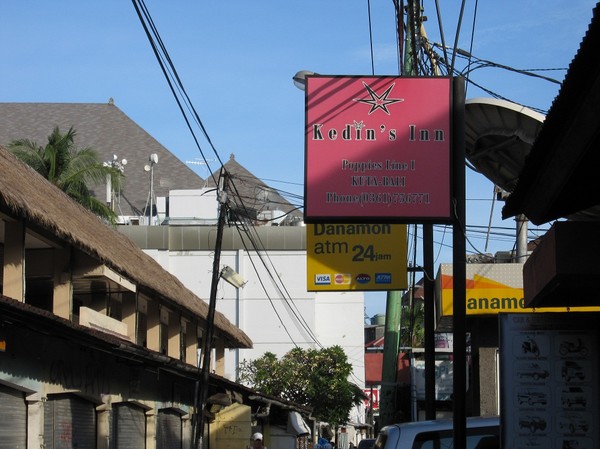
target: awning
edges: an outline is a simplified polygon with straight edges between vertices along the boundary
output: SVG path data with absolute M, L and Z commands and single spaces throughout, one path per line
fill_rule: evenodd
M 543 126 L 531 150 L 514 191 L 508 198 L 502 212 L 503 219 L 523 213 L 532 223 L 539 225 L 563 217 L 593 219 L 599 219 L 600 191 L 598 180 L 598 167 L 600 163 L 600 77 L 600 59 L 597 54 L 600 43 L 600 6 L 594 9 L 591 24 L 569 68 L 559 93 L 550 109 Z
M 287 433 L 291 434 L 295 434 L 297 436 L 302 436 L 311 434 L 310 428 L 307 425 L 300 414 L 300 413 L 293 411 L 288 412 Z

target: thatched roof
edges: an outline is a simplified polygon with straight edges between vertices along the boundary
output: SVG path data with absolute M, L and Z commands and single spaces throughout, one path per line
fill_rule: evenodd
M 169 273 L 125 236 L 102 222 L 93 214 L 78 204 L 28 166 L 24 164 L 7 150 L 0 146 L 0 212 L 26 221 L 28 226 L 47 233 L 67 242 L 138 285 L 145 292 L 159 296 L 190 312 L 201 320 L 206 320 L 209 305 L 190 291 L 174 276 Z M 216 335 L 229 341 L 232 347 L 250 348 L 252 343 L 248 336 L 228 320 L 223 314 L 216 312 L 214 321 Z

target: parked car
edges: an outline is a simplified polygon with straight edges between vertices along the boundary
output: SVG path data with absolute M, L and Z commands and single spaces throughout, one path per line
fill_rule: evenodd
M 564 381 L 568 382 L 573 379 L 581 381 L 585 380 L 585 373 L 583 367 L 577 363 L 573 361 L 565 361 L 562 367 L 561 372 L 562 377 Z
M 563 440 L 562 447 L 562 449 L 579 449 L 580 447 L 579 442 L 576 440 Z
M 562 390 L 561 398 L 562 406 L 570 408 L 575 407 L 586 408 L 587 401 L 584 390 L 580 387 L 570 387 Z
M 560 420 L 560 430 L 564 431 L 570 434 L 582 434 L 588 432 L 590 427 L 586 419 L 583 418 L 578 415 L 569 415 Z
M 375 443 L 374 449 L 394 449 L 443 448 L 452 447 L 453 439 L 453 419 L 439 419 L 438 420 L 422 421 L 389 425 L 382 428 L 379 433 Z M 485 447 L 485 449 L 499 449 L 499 417 L 472 417 L 466 419 L 466 430 L 467 448 Z
M 539 364 L 535 363 L 531 363 L 530 365 L 523 370 L 517 371 L 517 375 L 519 379 L 529 377 L 535 380 L 543 379 L 547 378 L 550 374 L 548 370 L 542 368 Z
M 376 439 L 374 438 L 365 438 L 367 439 L 362 439 L 358 444 L 357 449 L 372 449 L 375 443 Z
M 517 394 L 518 401 L 519 405 L 524 405 L 526 404 L 530 406 L 537 405 L 547 405 L 547 398 L 545 393 L 537 391 L 527 391 L 525 392 L 521 392 Z
M 547 425 L 546 420 L 538 416 L 531 416 L 527 415 L 520 418 L 519 421 L 519 429 L 527 429 L 533 433 L 539 430 L 542 431 L 546 430 Z

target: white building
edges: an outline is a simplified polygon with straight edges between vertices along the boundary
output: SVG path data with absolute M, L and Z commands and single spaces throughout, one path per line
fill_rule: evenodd
M 72 126 L 77 132 L 76 147 L 93 147 L 104 161 L 127 160 L 123 191 L 115 193 L 111 205 L 122 217 L 120 229 L 194 293 L 209 302 L 216 229 L 217 205 L 214 190 L 208 193 L 203 187 L 214 188 L 213 177 L 203 180 L 118 108 L 112 100 L 105 104 L 53 103 L 0 103 L 0 144 L 9 144 L 13 139 L 28 138 L 43 144 L 55 125 L 64 132 Z M 306 290 L 306 238 L 303 226 L 294 226 L 302 221 L 302 213 L 276 191 L 262 182 L 240 165 L 232 155 L 224 167 L 235 176 L 233 180 L 238 197 L 235 205 L 255 214 L 255 237 L 265 247 L 265 251 L 255 252 L 248 237 L 242 238 L 235 228 L 226 229 L 220 266 L 227 265 L 239 272 L 248 282 L 243 289 L 236 290 L 224 281 L 219 282 L 217 294 L 217 310 L 246 333 L 254 343 L 254 348 L 241 351 L 225 350 L 216 343 L 219 354 L 217 372 L 224 372 L 226 377 L 235 379 L 237 366 L 241 360 L 260 357 L 268 350 L 280 356 L 297 345 L 303 348 L 338 345 L 343 348 L 354 368 L 351 381 L 364 389 L 364 298 L 362 292 L 344 293 L 311 293 Z M 135 226 L 135 223 L 162 222 L 162 226 Z M 99 197 L 106 198 L 105 186 L 100 186 L 96 192 Z M 364 422 L 364 416 L 351 416 L 352 421 Z M 152 170 L 144 171 L 144 166 L 149 164 L 149 156 Z
M 236 288 L 221 279 L 218 284 L 216 308 L 253 340 L 253 348 L 241 350 L 215 350 L 224 352 L 225 376 L 234 380 L 240 362 L 260 357 L 268 351 L 280 357 L 295 347 L 316 348 L 338 345 L 343 348 L 354 370 L 350 380 L 358 386 L 364 389 L 364 292 L 308 292 L 306 278 L 306 231 L 304 226 L 282 225 L 242 226 L 225 227 L 219 268 L 227 266 L 236 271 L 246 282 L 243 288 Z M 194 293 L 209 300 L 217 231 L 216 226 L 205 224 L 215 220 L 217 201 L 212 199 L 213 211 L 204 209 L 211 194 L 207 189 L 186 194 L 179 190 L 169 197 L 168 225 L 156 226 L 125 226 L 119 228 Z M 350 418 L 352 422 L 365 423 L 364 409 L 352 411 Z M 287 221 L 298 224 L 297 219 Z

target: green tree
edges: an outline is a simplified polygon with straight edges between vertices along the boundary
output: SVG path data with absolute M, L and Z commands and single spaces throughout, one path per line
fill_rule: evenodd
M 258 359 L 242 362 L 239 369 L 240 381 L 265 394 L 277 396 L 296 403 L 311 407 L 313 416 L 333 426 L 337 426 L 346 422 L 353 405 L 358 405 L 364 397 L 362 391 L 348 380 L 353 368 L 342 348 L 337 346 L 317 350 L 311 349 L 294 348 L 279 359 L 272 353 L 268 352 Z
M 116 222 L 116 214 L 103 202 L 93 196 L 91 186 L 104 185 L 109 174 L 114 188 L 118 188 L 122 175 L 119 170 L 110 166 L 105 166 L 100 162 L 98 154 L 91 148 L 77 149 L 74 144 L 75 130 L 71 127 L 65 135 L 60 132 L 59 127 L 55 127 L 49 136 L 47 144 L 43 146 L 28 139 L 20 139 L 12 141 L 9 145 L 9 150 L 19 158 L 67 194 L 73 199 L 103 219 L 113 224 Z
M 409 347 L 417 348 L 424 347 L 424 304 L 422 300 L 417 300 L 409 304 L 404 304 L 402 307 L 402 318 L 400 338 L 400 346 Z

